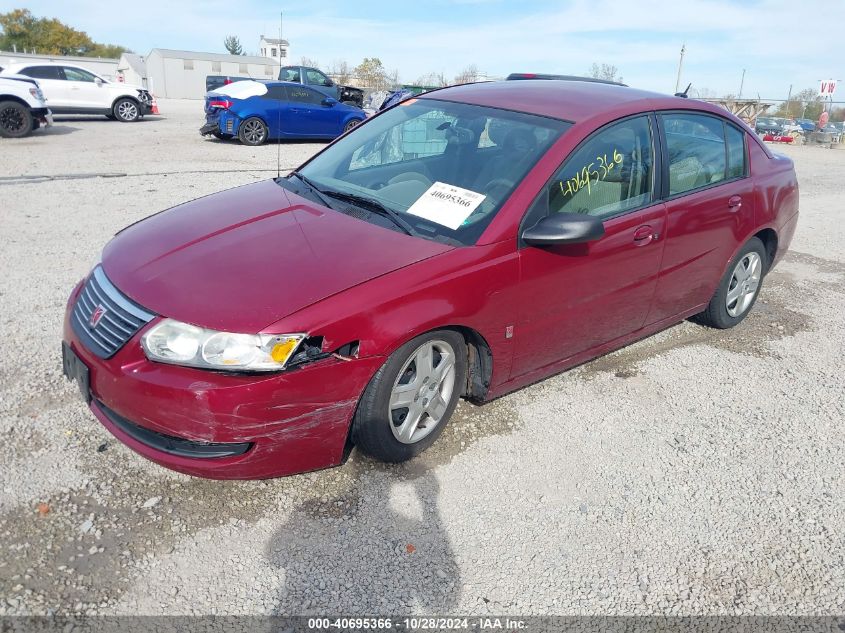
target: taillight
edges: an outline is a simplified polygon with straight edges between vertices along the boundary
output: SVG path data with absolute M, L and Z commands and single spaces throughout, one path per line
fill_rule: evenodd
M 215 100 L 209 102 L 209 108 L 220 108 L 228 110 L 232 106 L 232 102 L 228 100 Z

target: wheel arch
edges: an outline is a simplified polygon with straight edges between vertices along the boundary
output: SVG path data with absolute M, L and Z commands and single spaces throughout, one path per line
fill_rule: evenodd
M 137 104 L 139 108 L 139 114 L 140 112 L 141 104 L 140 100 L 136 97 L 128 94 L 124 94 L 118 96 L 114 98 L 109 109 L 113 112 L 116 105 L 118 101 L 125 99 L 131 100 Z
M 486 338 L 476 329 L 467 325 L 452 323 L 448 323 L 408 332 L 406 336 L 396 340 L 384 352 L 385 359 L 408 342 L 420 336 L 439 330 L 451 330 L 461 334 L 466 344 L 467 350 L 467 381 L 463 388 L 462 396 L 475 403 L 484 402 L 491 383 L 493 370 L 493 352 Z
M 772 228 L 764 228 L 753 235 L 752 237 L 756 237 L 763 242 L 766 252 L 767 259 L 766 264 L 766 273 L 770 269 L 776 255 L 778 247 L 778 236 L 776 231 Z
M 23 99 L 15 95 L 8 95 L 0 94 L 0 102 L 7 101 L 11 101 L 16 102 L 26 107 L 30 111 L 32 110 L 32 106 Z

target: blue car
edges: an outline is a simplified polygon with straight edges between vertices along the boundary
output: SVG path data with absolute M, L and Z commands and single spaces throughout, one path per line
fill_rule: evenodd
M 220 139 L 238 138 L 243 144 L 255 146 L 260 145 L 269 139 L 333 139 L 364 121 L 367 115 L 360 108 L 343 104 L 321 92 L 296 83 L 279 81 L 239 81 L 219 88 L 206 94 L 205 101 L 206 124 L 199 130 L 202 135 L 212 135 Z

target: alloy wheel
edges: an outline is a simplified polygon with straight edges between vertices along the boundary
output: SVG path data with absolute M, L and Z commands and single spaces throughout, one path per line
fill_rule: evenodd
M 244 127 L 243 136 L 252 144 L 260 144 L 264 139 L 265 132 L 263 124 L 255 120 L 245 122 Z
M 737 263 L 733 271 L 726 297 L 726 308 L 729 315 L 735 318 L 743 314 L 749 307 L 753 301 L 760 283 L 762 272 L 762 260 L 757 252 L 749 252 Z
M 118 106 L 118 116 L 125 121 L 132 121 L 138 117 L 138 108 L 132 101 L 123 101 Z
M 394 438 L 404 444 L 414 444 L 429 435 L 443 419 L 448 408 L 455 388 L 455 351 L 450 344 L 442 340 L 432 340 L 424 343 L 412 353 L 399 372 L 391 392 L 388 412 Z
M 19 108 L 13 107 L 7 107 L 0 110 L 0 127 L 9 132 L 12 133 L 19 131 L 25 126 L 25 120 L 23 114 Z

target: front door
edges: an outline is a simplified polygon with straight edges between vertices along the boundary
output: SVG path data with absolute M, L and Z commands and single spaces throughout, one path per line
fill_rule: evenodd
M 331 106 L 323 105 L 323 101 L 327 98 L 325 94 L 309 87 L 301 86 L 287 86 L 291 107 L 291 123 L 290 128 L 292 134 L 304 136 L 333 136 L 339 133 L 338 115 Z
M 512 372 L 512 378 L 564 360 L 635 331 L 643 326 L 650 309 L 662 257 L 666 217 L 665 205 L 656 201 L 655 188 L 656 176 L 652 121 L 647 114 L 622 120 L 598 130 L 570 155 L 547 188 L 548 204 L 535 205 L 523 226 L 532 226 L 546 212 L 586 213 L 604 219 L 605 236 L 591 243 L 545 247 L 522 246 L 520 253 L 520 281 Z
M 110 95 L 102 81 L 98 82 L 95 75 L 83 69 L 74 67 L 63 67 L 66 84 L 66 89 L 70 95 L 74 107 L 86 109 L 107 109 L 111 107 Z

